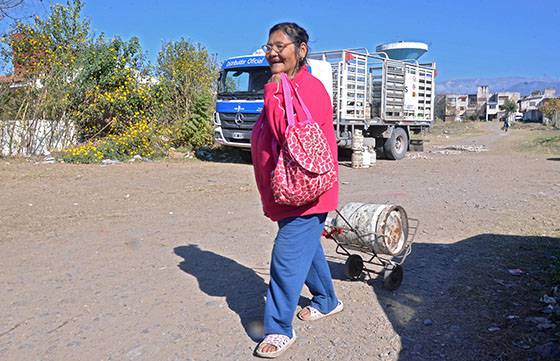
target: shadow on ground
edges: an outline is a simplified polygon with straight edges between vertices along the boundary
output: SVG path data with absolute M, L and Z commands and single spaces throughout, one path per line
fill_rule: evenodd
M 218 297 L 224 297 L 229 308 L 238 315 L 247 335 L 255 342 L 262 340 L 262 324 L 266 292 L 268 287 L 263 278 L 252 269 L 240 264 L 233 260 L 210 251 L 200 249 L 197 245 L 187 245 L 174 248 L 174 253 L 183 258 L 178 267 L 183 271 L 197 278 L 200 290 L 208 295 Z M 299 305 L 303 307 L 309 304 L 309 300 L 300 296 Z
M 251 165 L 251 160 L 250 151 L 232 148 L 222 147 L 201 147 L 195 152 L 195 156 L 199 159 L 203 161 L 215 162 L 220 163 L 227 163 L 246 164 Z
M 239 315 L 240 320 L 246 332 L 255 342 L 261 338 L 262 318 L 264 307 L 264 298 L 266 294 L 267 286 L 263 279 L 254 270 L 244 266 L 231 259 L 212 252 L 201 249 L 196 245 L 177 246 L 174 250 L 175 254 L 185 259 L 177 266 L 183 271 L 195 277 L 199 284 L 200 289 L 208 295 L 218 297 L 225 297 L 228 307 Z
M 554 330 L 538 331 L 536 323 L 526 321 L 526 317 L 545 316 L 542 312 L 545 305 L 538 300 L 551 288 L 548 266 L 560 251 L 560 239 L 548 237 L 531 237 L 488 234 L 482 234 L 454 244 L 413 244 L 413 251 L 406 261 L 403 285 L 396 291 L 390 292 L 382 288 L 382 277 L 370 280 L 379 301 L 394 329 L 401 336 L 402 349 L 397 360 L 521 360 L 560 359 L 560 352 Z M 345 279 L 345 267 L 342 263 L 329 261 L 334 278 Z
M 414 244 L 413 249 L 404 266 L 404 281 L 398 290 L 391 292 L 382 287 L 382 278 L 375 278 L 367 281 L 373 288 L 378 300 L 396 332 L 400 336 L 402 346 L 398 361 L 424 360 L 525 360 L 558 359 L 558 338 L 554 329 L 538 331 L 536 325 L 528 321 L 527 317 L 543 317 L 541 298 L 550 288 L 548 267 L 554 256 L 560 254 L 560 238 L 532 237 L 489 234 L 482 234 L 453 244 Z M 195 245 L 175 247 L 175 253 L 184 260 L 178 265 L 180 269 L 196 278 L 202 291 L 211 296 L 225 297 L 228 307 L 239 315 L 240 320 L 248 335 L 256 342 L 261 336 L 260 330 L 267 284 L 255 271 L 221 255 L 201 249 Z M 330 256 L 329 261 L 333 278 L 350 282 L 345 275 L 345 267 L 339 257 L 335 263 Z M 302 297 L 300 304 L 306 303 Z
M 560 161 L 560 157 L 550 157 L 552 158 L 547 158 L 547 160 L 552 161 Z
M 205 161 L 221 163 L 231 163 L 252 165 L 251 156 L 251 151 L 246 150 L 222 147 L 202 147 L 195 152 L 195 156 L 200 160 Z M 350 149 L 339 148 L 338 153 L 338 161 L 341 166 L 351 167 L 352 154 L 352 150 Z M 378 160 L 386 160 L 382 152 L 378 148 L 376 158 Z

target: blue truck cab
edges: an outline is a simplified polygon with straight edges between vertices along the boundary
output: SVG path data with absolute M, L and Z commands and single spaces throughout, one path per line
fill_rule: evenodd
M 250 55 L 230 58 L 224 61 L 221 68 L 217 89 L 217 98 L 214 119 L 214 136 L 216 141 L 222 145 L 241 148 L 250 148 L 251 129 L 258 119 L 263 107 L 264 86 L 271 76 L 270 68 L 263 53 L 257 53 Z

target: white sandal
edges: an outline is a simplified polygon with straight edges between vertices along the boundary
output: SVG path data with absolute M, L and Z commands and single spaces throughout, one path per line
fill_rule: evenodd
M 301 311 L 297 314 L 298 318 L 303 321 L 313 321 L 318 320 L 325 317 L 333 315 L 342 311 L 344 308 L 343 302 L 339 300 L 336 307 L 333 310 L 326 314 L 321 313 L 320 311 L 315 308 L 311 306 L 307 306 Z M 309 315 L 304 318 L 301 316 L 301 312 L 306 309 L 310 310 L 309 311 Z
M 292 330 L 293 338 L 289 338 L 288 336 L 280 334 L 269 334 L 260 342 L 255 351 L 256 355 L 263 358 L 275 358 L 279 356 L 289 348 L 293 344 L 296 339 L 295 331 Z M 276 347 L 276 351 L 266 352 L 261 351 L 261 347 L 266 344 Z

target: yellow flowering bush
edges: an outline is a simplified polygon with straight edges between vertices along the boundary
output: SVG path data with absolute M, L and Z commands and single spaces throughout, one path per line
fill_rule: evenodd
M 131 125 L 121 133 L 108 136 L 96 141 L 90 141 L 80 145 L 63 150 L 62 158 L 65 162 L 74 163 L 98 163 L 105 159 L 119 160 L 123 161 L 139 155 L 145 158 L 153 158 L 160 157 L 164 155 L 168 147 L 165 140 L 167 135 L 165 129 L 157 126 L 154 122 L 143 119 Z
M 37 119 L 47 119 L 76 126 L 76 140 L 82 144 L 68 149 L 63 154 L 68 162 L 97 162 L 105 158 L 122 159 L 138 154 L 148 157 L 157 156 L 163 146 L 155 134 L 166 127 L 170 144 L 176 147 L 196 148 L 213 142 L 212 118 L 215 80 L 219 72 L 216 61 L 201 44 L 192 44 L 184 39 L 164 44 L 155 64 L 150 64 L 142 51 L 139 39 L 135 37 L 125 40 L 117 36 L 109 39 L 103 35 L 95 36 L 91 31 L 88 20 L 82 16 L 83 0 L 66 0 L 64 4 L 54 3 L 45 18 L 37 17 L 27 22 L 18 22 L 11 26 L 0 44 L 0 64 L 13 63 L 15 78 L 25 80 L 22 87 L 0 87 L 0 118 L 21 119 L 31 124 Z
M 79 61 L 81 65 L 80 70 L 73 82 L 76 87 L 76 91 L 73 98 L 73 116 L 78 122 L 81 137 L 87 139 L 93 137 L 102 137 L 123 132 L 129 125 L 145 118 L 155 119 L 161 114 L 162 104 L 158 83 L 144 63 L 138 38 L 133 38 L 128 41 L 124 41 L 118 38 L 108 41 L 101 37 L 84 49 Z

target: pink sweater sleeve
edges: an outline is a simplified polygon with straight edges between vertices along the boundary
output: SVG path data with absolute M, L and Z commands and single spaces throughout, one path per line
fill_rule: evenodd
M 270 127 L 273 138 L 277 141 L 279 145 L 284 143 L 285 138 L 285 132 L 287 125 L 286 114 L 284 106 L 284 98 L 281 84 L 277 83 L 267 83 L 264 88 L 264 107 L 267 125 Z

